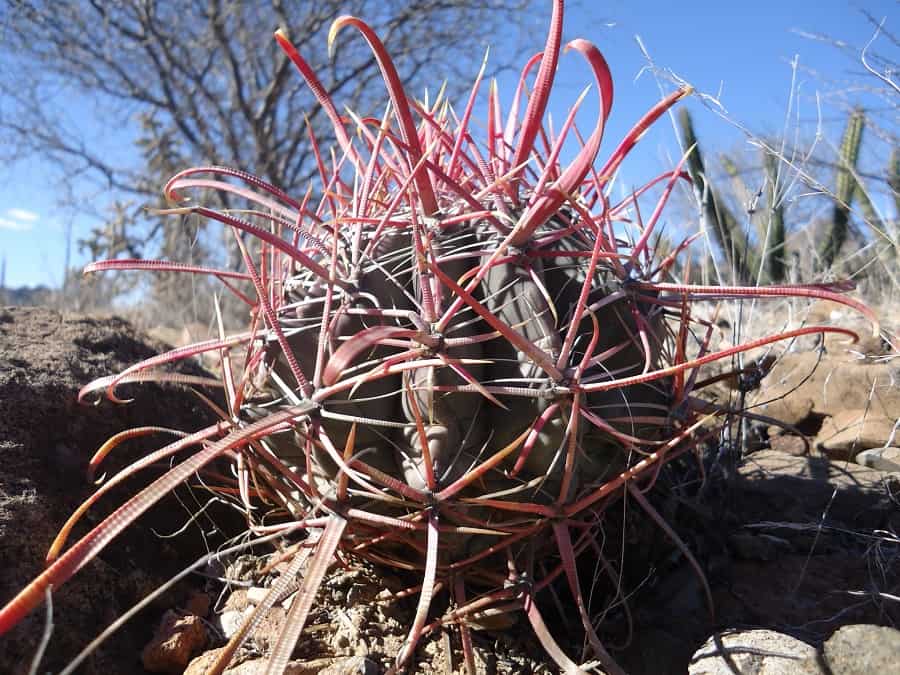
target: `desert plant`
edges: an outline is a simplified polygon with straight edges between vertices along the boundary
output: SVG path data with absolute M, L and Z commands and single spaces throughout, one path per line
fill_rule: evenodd
M 780 179 L 780 161 L 774 152 L 763 151 L 763 167 L 765 175 L 765 211 L 755 208 L 762 193 L 752 194 L 742 177 L 740 169 L 728 155 L 723 155 L 719 158 L 723 168 L 730 178 L 732 193 L 739 203 L 748 205 L 748 212 L 755 227 L 757 240 L 759 244 L 750 255 L 755 260 L 762 263 L 762 279 L 768 282 L 781 283 L 786 280 L 784 197 L 781 189 L 784 181 Z M 759 268 L 755 270 L 743 270 L 755 281 L 754 274 L 760 272 Z M 725 205 L 721 206 L 729 215 L 728 222 L 737 222 Z M 750 243 L 750 237 L 744 236 L 744 242 Z
M 690 112 L 685 108 L 681 108 L 678 117 L 679 127 L 685 151 L 689 153 L 687 157 L 687 167 L 702 214 L 703 225 L 711 233 L 723 256 L 731 279 L 746 282 L 752 278 L 752 271 L 755 267 L 755 260 L 750 259 L 751 249 L 749 239 L 743 232 L 738 220 L 727 206 L 706 172 L 702 151 L 699 146 Z
M 786 256 L 785 239 L 786 235 L 783 200 L 778 190 L 779 182 L 779 160 L 772 152 L 766 152 L 764 156 L 764 166 L 766 174 L 766 202 L 768 221 L 768 226 L 760 234 L 761 242 L 761 256 L 764 262 L 766 275 L 768 280 L 775 283 L 783 282 L 786 277 Z
M 835 202 L 832 209 L 832 218 L 830 227 L 820 246 L 819 257 L 825 269 L 830 269 L 847 237 L 852 203 L 855 196 L 864 194 L 854 175 L 859 155 L 865 119 L 863 112 L 857 109 L 849 116 L 839 149 L 839 162 L 835 185 Z
M 542 124 L 562 45 L 563 1 L 555 0 L 545 50 L 526 64 L 505 119 L 495 86 L 489 88 L 486 138 L 473 137 L 471 116 L 484 74 L 480 72 L 459 117 L 441 95 L 430 101 L 410 101 L 378 36 L 359 18 L 343 15 L 331 25 L 329 47 L 342 29 L 352 27 L 368 42 L 381 68 L 390 102 L 382 118 L 342 117 L 318 78 L 282 31 L 274 37 L 307 82 L 333 125 L 338 147 L 328 152 L 310 135 L 320 172 L 321 198 L 295 197 L 240 170 L 209 165 L 180 172 L 165 187 L 170 216 L 199 215 L 234 231 L 246 268 L 235 272 L 150 260 L 109 260 L 91 264 L 88 271 L 149 269 L 213 275 L 248 306 L 249 330 L 162 354 L 84 388 L 82 398 L 99 392 L 119 403 L 119 386 L 136 380 L 191 385 L 201 382 L 162 370 L 162 366 L 199 353 L 219 353 L 222 367 L 220 423 L 179 438 L 109 480 L 73 515 L 50 550 L 48 569 L 0 611 L 0 633 L 9 629 L 168 491 L 219 459 L 233 463 L 235 479 L 225 487 L 239 495 L 253 533 L 307 533 L 303 551 L 225 648 L 211 672 L 222 672 L 262 616 L 302 570 L 300 587 L 269 660 L 268 673 L 282 673 L 309 615 L 317 590 L 338 555 L 420 573 L 418 606 L 394 669 L 409 665 L 420 637 L 443 626 L 458 626 L 469 671 L 474 663 L 467 622 L 483 610 L 522 611 L 547 652 L 565 672 L 619 671 L 594 628 L 576 562 L 584 554 L 602 557 L 603 515 L 626 493 L 671 537 L 677 538 L 645 496 L 662 466 L 719 434 L 713 419 L 734 412 L 699 401 L 698 368 L 783 339 L 816 332 L 854 333 L 839 328 L 807 326 L 714 352 L 709 346 L 715 325 L 692 314 L 692 302 L 732 297 L 814 297 L 850 305 L 875 320 L 864 306 L 842 295 L 848 284 L 770 287 L 697 286 L 669 281 L 671 268 L 691 239 L 660 260 L 649 247 L 655 227 L 677 181 L 689 179 L 680 166 L 655 178 L 619 204 L 609 203 L 609 181 L 646 129 L 691 90 L 679 88 L 650 108 L 598 167 L 594 167 L 613 100 L 613 80 L 600 50 L 583 38 L 566 45 L 588 61 L 595 78 L 600 114 L 568 167 L 558 160 L 583 95 L 554 135 Z M 558 579 L 566 583 L 595 661 L 578 665 L 563 650 L 543 619 L 536 597 Z M 155 462 L 184 455 L 182 460 L 63 552 L 74 522 L 113 485 Z M 247 202 L 247 208 L 235 213 L 185 203 L 192 189 L 215 189 Z M 91 462 L 91 474 L 113 446 L 131 437 L 125 432 L 103 447 Z M 432 599 L 441 591 L 451 596 L 450 610 L 434 615 Z M 644 221 L 638 203 L 652 197 L 655 203 Z M 537 68 L 534 83 L 522 104 L 529 75 Z M 264 524 L 256 513 L 268 504 Z
M 758 277 L 767 282 L 780 283 L 786 279 L 787 261 L 793 252 L 787 248 L 784 198 L 779 189 L 779 177 L 783 164 L 779 155 L 763 143 L 762 165 L 765 176 L 765 210 L 752 209 L 749 216 L 756 226 L 756 233 L 744 231 L 739 220 L 728 206 L 722 190 L 718 188 L 705 172 L 704 163 L 689 111 L 681 109 L 678 119 L 685 149 L 691 149 L 688 161 L 688 167 L 702 211 L 704 224 L 711 232 L 732 277 L 745 281 L 755 282 Z M 820 272 L 831 270 L 849 235 L 854 204 L 858 205 L 860 214 L 878 242 L 892 242 L 891 232 L 882 221 L 857 173 L 857 166 L 865 123 L 865 113 L 857 108 L 848 117 L 838 150 L 833 188 L 816 187 L 830 195 L 832 201 L 831 214 L 816 250 L 816 269 Z M 733 191 L 742 203 L 755 204 L 757 200 L 742 179 L 735 163 L 727 156 L 722 156 L 721 161 L 732 182 Z M 806 176 L 805 180 L 812 182 L 811 176 Z
M 894 148 L 892 151 L 888 170 L 889 174 L 888 184 L 891 189 L 896 212 L 900 215 L 900 149 Z

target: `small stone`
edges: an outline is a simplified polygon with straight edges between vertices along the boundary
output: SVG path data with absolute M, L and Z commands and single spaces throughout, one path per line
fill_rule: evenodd
M 221 613 L 217 619 L 223 635 L 228 639 L 238 631 L 247 615 L 252 611 L 251 607 L 242 611 L 228 610 Z
M 223 609 L 225 611 L 231 610 L 242 611 L 246 609 L 250 604 L 247 598 L 247 592 L 245 588 L 237 588 L 230 593 L 225 602 Z
M 164 616 L 154 638 L 142 651 L 141 659 L 145 669 L 152 672 L 169 673 L 182 673 L 190 661 L 207 643 L 207 633 L 201 619 L 194 615 L 181 616 L 169 610 Z
M 203 653 L 192 660 L 184 671 L 183 675 L 205 675 L 212 667 L 222 649 L 215 649 Z
M 894 433 L 894 427 L 897 420 L 875 413 L 869 413 L 861 410 L 844 410 L 826 420 L 816 439 L 816 446 L 824 454 L 834 460 L 850 460 L 862 449 L 884 446 Z
M 866 450 L 860 453 L 856 457 L 856 463 L 865 466 L 881 471 L 890 472 L 900 472 L 900 448 L 891 446 L 892 447 L 883 447 Z
M 721 633 L 709 639 L 692 657 L 688 670 L 689 675 L 733 675 L 737 673 L 744 675 L 822 675 L 826 673 L 818 663 L 818 655 L 815 648 L 790 636 L 767 630 L 752 630 L 729 633 Z
M 247 599 L 251 604 L 256 605 L 261 604 L 263 600 L 268 593 L 270 589 L 259 587 L 252 587 L 247 590 Z
M 806 455 L 810 446 L 806 439 L 801 436 L 789 435 L 777 435 L 769 437 L 769 445 L 772 450 L 786 453 L 795 456 L 801 456 Z
M 872 625 L 853 625 L 840 628 L 827 640 L 824 646 L 825 659 L 832 675 L 896 675 L 900 674 L 900 631 L 892 628 Z

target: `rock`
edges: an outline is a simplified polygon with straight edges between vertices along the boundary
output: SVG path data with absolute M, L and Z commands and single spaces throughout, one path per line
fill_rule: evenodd
M 815 648 L 791 636 L 767 630 L 751 630 L 729 633 L 719 633 L 708 640 L 695 654 L 688 669 L 689 675 L 780 675 L 826 675 L 826 671 L 818 664 L 818 654 Z
M 885 446 L 895 434 L 894 430 L 898 418 L 889 418 L 883 415 L 868 413 L 864 408 L 840 411 L 832 417 L 826 419 L 816 438 L 816 448 L 831 459 L 838 460 L 851 460 L 860 449 Z
M 859 340 L 855 343 L 843 335 L 835 333 L 824 333 L 824 343 L 829 352 L 841 355 L 849 352 L 876 356 L 891 353 L 891 345 L 879 335 L 873 335 L 871 324 L 857 312 L 851 308 L 826 301 L 817 301 L 810 306 L 806 319 L 807 325 L 833 325 L 852 330 L 857 333 Z M 879 312 L 882 321 L 887 321 L 886 332 L 894 332 L 896 320 L 888 311 Z
M 269 588 L 259 587 L 251 587 L 247 589 L 247 599 L 252 605 L 260 605 L 269 592 Z
M 282 631 L 287 613 L 283 607 L 279 606 L 273 607 L 260 618 L 253 634 L 252 640 L 264 653 L 273 648 L 280 636 Z M 250 610 L 244 610 L 249 614 Z
M 840 334 L 830 333 L 825 335 L 824 342 L 826 349 L 833 353 L 841 354 L 845 353 L 878 356 L 890 352 L 890 344 L 880 336 L 874 336 L 869 325 L 862 323 L 853 324 L 837 323 L 838 326 L 848 328 L 857 332 L 859 339 L 856 343 Z
M 892 447 L 882 447 L 866 450 L 858 454 L 855 459 L 858 464 L 881 471 L 890 472 L 900 472 L 900 448 L 891 446 Z
M 812 397 L 789 394 L 778 400 L 774 400 L 761 408 L 762 413 L 768 416 L 778 420 L 788 425 L 796 426 L 808 418 L 813 411 L 815 402 Z
M 268 659 L 249 659 L 233 667 L 226 669 L 223 675 L 256 675 L 260 673 L 265 673 L 268 663 Z M 285 675 L 294 675 L 290 663 L 285 670 Z
M 892 628 L 872 625 L 853 625 L 840 628 L 824 644 L 824 657 L 832 675 L 900 675 L 900 631 Z
M 232 590 L 228 596 L 223 607 L 223 611 L 227 611 L 232 610 L 242 612 L 252 606 L 247 597 L 247 589 L 238 587 Z
M 810 446 L 808 442 L 803 436 L 789 435 L 775 435 L 769 437 L 769 447 L 773 450 L 796 456 L 802 456 L 808 453 Z
M 224 610 L 217 618 L 218 626 L 225 638 L 228 639 L 238 631 L 246 618 L 253 611 L 252 608 L 247 608 L 242 611 L 234 610 Z
M 817 522 L 826 511 L 829 521 L 839 521 L 859 527 L 879 528 L 896 508 L 890 500 L 889 488 L 897 479 L 888 474 L 852 463 L 834 463 L 825 457 L 796 457 L 772 450 L 762 450 L 748 456 L 738 469 L 738 485 L 745 521 L 770 520 L 777 512 L 779 520 L 803 523 Z
M 223 649 L 216 649 L 207 651 L 190 661 L 187 667 L 184 671 L 183 675 L 205 675 L 211 668 L 216 659 Z
M 182 673 L 195 655 L 199 653 L 206 643 L 208 638 L 202 619 L 194 615 L 180 616 L 174 612 L 170 611 L 165 614 L 153 639 L 142 651 L 141 660 L 145 670 L 160 673 Z
M 822 355 L 812 352 L 783 354 L 763 381 L 763 385 L 751 400 L 757 412 L 797 426 L 811 413 L 833 416 L 844 410 L 867 410 L 870 416 L 879 416 L 896 420 L 900 415 L 900 387 L 895 386 L 900 377 L 900 363 L 895 359 L 887 362 L 873 363 L 862 361 L 850 361 L 827 353 Z
M 248 659 L 239 655 L 232 658 L 232 666 L 224 671 L 223 675 L 255 675 L 259 673 L 264 673 L 267 660 L 256 658 Z M 184 671 L 184 675 L 205 675 L 209 672 L 219 655 L 223 652 L 224 648 L 207 651 L 192 660 Z M 284 672 L 291 673 L 290 669 Z

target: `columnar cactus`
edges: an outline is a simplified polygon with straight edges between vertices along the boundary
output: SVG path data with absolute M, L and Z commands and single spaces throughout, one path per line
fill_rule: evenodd
M 849 117 L 839 150 L 839 166 L 837 170 L 835 192 L 832 220 L 829 230 L 820 247 L 819 254 L 823 266 L 826 270 L 831 267 L 845 242 L 849 231 L 850 211 L 854 198 L 859 192 L 855 172 L 860 149 L 865 121 L 865 114 L 860 110 L 855 110 Z

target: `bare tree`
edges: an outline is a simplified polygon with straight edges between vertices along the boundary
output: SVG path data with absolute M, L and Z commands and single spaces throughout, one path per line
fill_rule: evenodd
M 534 0 L 307 0 L 255 2 L 236 0 L 116 0 L 1 0 L 0 53 L 6 66 L 0 70 L 0 158 L 7 163 L 33 153 L 58 166 L 61 184 L 79 210 L 92 213 L 99 224 L 83 244 L 100 257 L 159 255 L 177 259 L 201 255 L 194 239 L 175 232 L 171 221 L 146 216 L 145 207 L 159 205 L 161 183 L 175 172 L 193 164 L 223 164 L 248 170 L 288 191 L 302 191 L 315 169 L 307 134 L 307 122 L 315 132 L 329 126 L 299 76 L 271 38 L 275 28 L 284 27 L 337 101 L 362 114 L 381 114 L 384 91 L 372 53 L 358 36 L 342 35 L 331 59 L 325 45 L 330 22 L 343 13 L 365 17 L 385 42 L 409 90 L 436 92 L 446 79 L 452 96 L 470 83 L 488 42 L 504 31 L 506 46 L 518 44 L 513 32 Z M 73 101 L 83 108 L 91 105 L 101 127 L 129 140 L 122 152 L 112 153 L 101 143 L 95 148 L 70 113 Z M 491 58 L 495 69 L 510 61 L 510 49 Z M 97 186 L 97 195 L 84 194 L 89 185 Z

